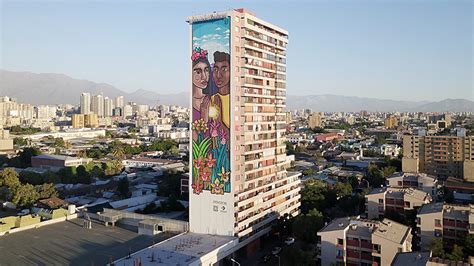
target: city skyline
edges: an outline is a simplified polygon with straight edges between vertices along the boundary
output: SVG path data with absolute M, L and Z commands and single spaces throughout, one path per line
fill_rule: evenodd
M 198 6 L 185 2 L 141 2 L 133 5 L 127 2 L 111 5 L 107 3 L 52 3 L 24 2 L 16 3 L 4 1 L 2 5 L 2 60 L 0 68 L 15 71 L 29 71 L 37 73 L 61 73 L 77 78 L 108 83 L 128 92 L 140 89 L 150 90 L 158 93 L 187 91 L 190 77 L 179 76 L 179 69 L 187 63 L 188 53 L 183 53 L 186 49 L 187 28 L 184 21 L 187 15 L 245 7 L 267 18 L 278 21 L 277 25 L 290 31 L 288 51 L 291 59 L 288 63 L 288 86 L 294 95 L 311 95 L 332 94 L 402 100 L 424 100 L 433 101 L 449 98 L 461 98 L 474 100 L 472 85 L 472 24 L 472 10 L 470 1 L 441 2 L 415 2 L 349 3 L 301 2 L 296 7 L 281 1 L 277 7 L 269 9 L 263 2 L 222 4 L 213 2 Z M 287 12 L 302 14 L 287 21 Z M 307 17 L 314 17 L 315 25 L 309 23 Z M 165 10 L 159 16 L 155 16 L 157 10 Z

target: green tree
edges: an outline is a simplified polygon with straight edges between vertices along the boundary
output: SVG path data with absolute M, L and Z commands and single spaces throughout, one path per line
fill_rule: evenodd
M 304 186 L 301 192 L 302 209 L 303 213 L 307 213 L 310 210 L 314 208 L 319 209 L 324 209 L 325 202 L 326 198 L 326 194 L 328 190 L 326 184 L 319 180 L 309 180 L 304 183 Z
M 463 261 L 464 259 L 463 247 L 459 246 L 456 244 L 455 244 L 452 249 L 451 253 L 446 254 L 446 258 L 453 261 Z
M 130 192 L 129 191 L 129 182 L 127 178 L 125 176 L 123 179 L 122 177 L 119 181 L 117 189 L 120 194 L 120 195 L 122 198 L 126 198 L 128 197 Z
M 22 208 L 28 208 L 32 206 L 39 198 L 39 194 L 36 190 L 34 186 L 30 184 L 26 184 L 24 185 L 20 185 L 14 192 L 13 196 L 12 201 L 17 207 Z
M 346 196 L 350 196 L 352 193 L 352 186 L 348 183 L 339 182 L 335 184 L 332 189 L 333 189 L 336 194 L 336 198 L 338 198 L 338 199 Z
M 465 253 L 469 255 L 472 254 L 474 255 L 474 234 L 467 234 L 462 240 L 462 245 L 464 248 Z
M 63 138 L 54 138 L 53 144 L 50 146 L 54 147 L 65 148 L 66 146 L 66 144 Z
M 25 139 L 21 137 L 15 137 L 13 140 L 14 145 L 17 146 L 21 147 L 22 146 L 26 146 L 28 143 L 29 142 Z
M 375 144 L 380 145 L 386 144 L 386 139 L 384 137 L 380 136 L 378 136 L 375 140 Z
M 313 256 L 312 252 L 304 251 L 294 246 L 291 246 L 284 249 L 281 256 L 282 261 L 282 265 L 295 265 L 308 266 L 315 265 L 315 262 L 312 260 Z
M 24 148 L 23 151 L 20 152 L 18 157 L 17 157 L 19 161 L 18 167 L 23 168 L 30 167 L 31 165 L 31 158 L 34 156 L 40 155 L 41 153 L 38 148 L 32 147 L 26 147 L 28 148 Z
M 21 185 L 18 173 L 12 168 L 5 168 L 4 170 L 0 172 L 0 186 L 4 186 L 11 190 L 14 190 Z
M 38 198 L 41 199 L 49 198 L 58 196 L 58 193 L 55 188 L 54 184 L 50 183 L 46 183 L 41 185 L 36 186 L 36 190 L 38 193 Z
M 381 171 L 382 171 L 382 176 L 386 178 L 390 176 L 394 173 L 395 173 L 397 169 L 393 166 L 386 166 L 388 167 L 383 167 Z
M 381 170 L 375 165 L 370 165 L 368 169 L 367 179 L 371 186 L 375 188 L 375 187 L 379 187 L 384 184 L 385 184 L 385 179 Z
M 436 238 L 434 238 L 429 245 L 429 250 L 431 250 L 433 257 L 437 257 L 444 258 L 445 256 L 445 252 L 443 244 L 442 239 Z
M 324 225 L 324 219 L 323 215 L 319 211 L 315 209 L 311 209 L 307 214 L 301 214 L 294 219 L 293 226 L 293 233 L 295 237 L 305 242 L 310 243 L 314 243 L 317 238 L 317 233 Z
M 312 168 L 309 168 L 304 170 L 303 169 L 302 174 L 306 176 L 308 175 L 312 175 L 316 173 L 316 170 Z

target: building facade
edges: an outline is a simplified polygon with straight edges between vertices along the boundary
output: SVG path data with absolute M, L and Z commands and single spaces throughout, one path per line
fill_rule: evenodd
M 382 218 L 387 211 L 392 211 L 398 213 L 404 213 L 419 207 L 432 201 L 431 194 L 425 192 L 414 188 L 396 188 L 388 187 L 386 188 L 376 188 L 365 196 L 366 214 L 368 219 L 373 219 Z
M 429 175 L 422 173 L 411 173 L 397 172 L 386 178 L 387 180 L 388 186 L 395 188 L 416 188 L 430 194 L 432 198 L 436 197 L 439 184 L 438 179 L 434 176 Z
M 322 266 L 337 265 L 357 266 L 360 265 L 383 265 L 381 266 L 390 265 L 398 252 L 410 252 L 412 247 L 411 244 L 412 236 L 410 227 L 395 222 L 388 219 L 383 219 L 383 221 L 368 220 L 357 218 L 345 217 L 336 219 L 327 225 L 317 233 L 318 241 L 318 257 Z
M 80 113 L 83 114 L 87 114 L 91 113 L 91 97 L 90 93 L 82 93 L 80 99 Z
M 461 239 L 468 234 L 474 234 L 474 205 L 460 205 L 441 203 L 433 203 L 422 206 L 417 215 L 417 225 L 418 235 L 420 236 L 422 249 L 428 250 L 428 248 L 432 240 L 436 238 L 442 239 L 445 247 L 451 248 L 455 243 L 459 244 Z
M 269 232 L 271 223 L 284 214 L 296 215 L 299 211 L 300 201 L 300 174 L 288 172 L 289 163 L 285 149 L 286 114 L 285 110 L 286 88 L 286 46 L 288 42 L 288 35 L 287 31 L 262 20 L 247 10 L 240 9 L 187 18 L 190 25 L 191 77 L 193 82 L 191 94 L 192 116 L 191 152 L 190 191 L 190 232 L 212 234 L 238 237 L 242 246 Z
M 424 173 L 445 179 L 449 177 L 453 177 L 466 180 L 464 181 L 474 182 L 474 136 L 459 137 L 457 136 L 421 136 L 407 135 L 403 137 L 403 149 L 402 170 L 405 172 Z

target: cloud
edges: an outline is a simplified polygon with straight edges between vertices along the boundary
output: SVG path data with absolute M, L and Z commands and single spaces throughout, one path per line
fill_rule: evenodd
M 197 37 L 192 37 L 194 38 L 192 39 L 197 41 L 201 39 Z
M 214 30 L 219 31 L 223 29 L 220 27 L 218 27 Z
M 223 32 L 225 33 L 229 33 L 231 31 L 228 29 Z

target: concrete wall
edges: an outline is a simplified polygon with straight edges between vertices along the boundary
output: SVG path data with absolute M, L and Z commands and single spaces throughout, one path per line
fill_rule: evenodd
M 428 247 L 431 242 L 435 237 L 435 233 L 434 230 L 438 229 L 442 232 L 443 228 L 442 226 L 443 220 L 443 216 L 442 212 L 433 212 L 435 213 L 419 214 L 418 213 L 417 217 L 420 221 L 419 225 L 418 223 L 418 228 L 420 232 L 419 234 L 421 242 L 421 246 L 422 250 L 428 250 Z M 435 224 L 435 219 L 439 219 L 441 223 L 441 227 L 436 227 Z M 442 234 L 443 233 L 441 233 L 440 238 Z
M 474 182 L 474 161 L 471 161 L 465 160 L 463 164 L 463 172 L 464 170 L 463 176 L 464 180 L 470 182 Z
M 140 214 L 129 212 L 120 211 L 109 209 L 104 209 L 104 213 L 111 213 L 120 214 L 122 218 L 118 222 L 119 224 L 123 224 L 131 226 L 138 227 L 138 223 L 143 220 L 156 220 L 160 224 L 164 225 L 167 232 L 171 232 L 178 233 L 185 232 L 189 230 L 189 223 L 184 221 L 177 220 L 148 215 Z
M 402 158 L 402 171 L 405 172 L 418 173 L 419 171 L 419 159 L 417 158 L 404 158 L 406 157 Z

